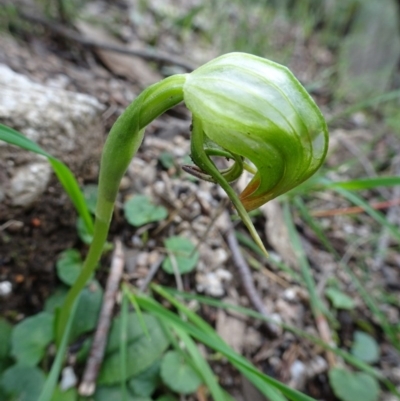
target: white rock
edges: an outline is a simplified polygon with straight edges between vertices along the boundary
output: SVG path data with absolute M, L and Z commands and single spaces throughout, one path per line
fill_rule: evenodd
M 8 281 L 2 281 L 4 282 L 0 282 L 0 296 L 5 297 L 9 295 L 12 291 L 12 283 Z
M 45 161 L 41 163 L 32 163 L 16 169 L 10 183 L 10 188 L 7 195 L 9 196 L 11 205 L 16 206 L 30 206 L 45 190 L 50 180 L 51 174 L 51 166 Z
M 76 386 L 77 382 L 77 378 L 73 369 L 71 366 L 66 366 L 62 371 L 62 376 L 61 380 L 60 387 L 62 391 L 65 391 Z
M 225 292 L 224 287 L 224 282 L 232 280 L 232 274 L 228 271 L 224 269 L 219 269 L 214 272 L 201 273 L 199 272 L 196 276 L 196 287 L 199 292 L 204 292 L 210 296 L 219 297 L 223 296 Z
M 26 77 L 13 71 L 7 66 L 0 64 L 0 122 L 19 131 L 28 138 L 36 142 L 47 152 L 65 162 L 75 174 L 82 176 L 84 169 L 88 168 L 91 162 L 97 167 L 103 141 L 103 131 L 100 115 L 104 108 L 94 97 L 44 85 L 37 83 Z M 0 190 L 7 205 L 30 206 L 41 194 L 45 189 L 49 180 L 50 170 L 44 158 L 35 154 L 4 143 L 0 141 Z M 87 171 L 87 174 L 97 174 L 97 171 Z M 19 199 L 12 200 L 17 192 Z

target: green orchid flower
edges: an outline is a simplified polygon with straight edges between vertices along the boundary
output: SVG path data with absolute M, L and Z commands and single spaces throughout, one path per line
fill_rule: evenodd
M 262 58 L 247 54 L 233 53 L 219 57 L 187 75 L 183 88 L 185 105 L 193 112 L 192 151 L 192 159 L 200 170 L 224 188 L 254 238 L 260 247 L 264 248 L 246 212 L 257 208 L 265 203 L 297 186 L 315 173 L 322 163 L 326 155 L 328 140 L 328 130 L 323 116 L 310 96 L 299 82 L 287 68 Z M 217 171 L 204 146 L 206 137 L 225 151 L 238 164 L 240 158 L 250 161 L 255 167 L 253 178 L 238 198 L 227 183 L 227 175 Z M 240 169 L 246 168 L 242 161 Z
M 184 166 L 185 170 L 201 178 L 218 183 L 226 192 L 257 244 L 267 253 L 264 246 L 247 213 L 298 185 L 315 173 L 325 158 L 328 141 L 328 131 L 324 118 L 315 103 L 299 82 L 287 68 L 262 58 L 242 53 L 230 53 L 217 58 L 188 74 L 175 75 L 151 86 L 141 93 L 119 118 L 111 130 L 104 147 L 101 163 L 97 207 L 93 241 L 80 276 L 68 295 L 58 324 L 58 338 L 60 338 L 74 301 L 93 271 L 100 256 L 107 235 L 120 182 L 132 158 L 141 144 L 146 126 L 165 111 L 183 101 L 192 113 L 191 156 L 195 166 Z M 254 176 L 239 196 L 229 184 L 240 176 L 245 168 Z M 233 160 L 233 166 L 220 171 L 212 161 L 211 156 L 225 157 Z

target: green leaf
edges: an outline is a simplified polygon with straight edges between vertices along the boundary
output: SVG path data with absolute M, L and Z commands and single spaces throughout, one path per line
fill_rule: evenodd
M 45 302 L 44 309 L 46 312 L 51 313 L 55 312 L 55 311 L 57 307 L 61 307 L 68 291 L 66 287 L 64 286 L 60 286 L 47 298 Z
M 47 347 L 53 339 L 53 325 L 54 319 L 53 315 L 46 312 L 41 312 L 41 313 L 25 319 L 14 327 L 12 334 L 12 354 L 21 365 L 35 366 L 43 357 Z
M 83 187 L 83 193 L 86 204 L 89 210 L 92 214 L 95 214 L 97 199 L 98 190 L 98 186 L 95 184 L 88 184 Z
M 339 187 L 343 189 L 350 190 L 357 190 L 374 189 L 380 187 L 390 187 L 400 185 L 400 177 L 396 176 L 387 176 L 385 177 L 379 177 L 367 178 L 337 182 L 333 182 L 327 185 L 327 187 Z
M 53 394 L 51 401 L 76 401 L 77 399 L 77 392 L 75 388 L 72 388 L 68 390 L 64 391 L 62 390 L 58 387 L 57 386 Z
M 169 251 L 169 255 L 164 259 L 162 266 L 164 270 L 168 273 L 173 274 L 174 270 L 173 264 L 175 262 L 180 274 L 187 273 L 193 270 L 196 265 L 198 261 L 199 255 L 197 251 L 195 251 L 195 245 L 189 240 L 185 238 L 179 236 L 175 236 L 169 238 L 165 240 L 165 248 Z
M 13 366 L 3 373 L 0 384 L 7 394 L 17 396 L 17 401 L 37 401 L 45 381 L 45 375 L 40 369 L 30 366 L 23 366 L 18 364 Z
M 146 397 L 151 396 L 157 387 L 160 381 L 160 375 L 159 377 L 160 367 L 160 361 L 158 360 L 151 365 L 148 369 L 130 379 L 128 385 L 132 393 L 136 395 Z
M 83 262 L 82 261 L 80 253 L 75 249 L 68 249 L 61 253 L 57 261 L 56 266 L 57 270 L 57 274 L 60 280 L 67 285 L 72 286 L 81 272 Z
M 151 222 L 159 221 L 165 219 L 168 215 L 167 209 L 162 206 L 155 205 L 149 197 L 144 195 L 137 195 L 132 197 L 127 201 L 125 202 L 124 207 L 125 216 L 128 222 L 133 226 L 138 227 Z
M 174 155 L 167 151 L 163 151 L 159 156 L 159 160 L 162 165 L 165 169 L 168 169 L 174 166 L 175 160 L 175 159 Z
M 78 217 L 77 221 L 76 222 L 76 227 L 78 235 L 82 242 L 88 245 L 90 245 L 93 239 L 93 235 L 87 229 L 87 227 L 81 217 Z
M 122 401 L 123 399 L 122 391 L 120 386 L 99 386 L 96 390 L 94 397 L 94 401 Z M 126 399 L 123 401 L 152 401 L 151 398 L 134 396 L 128 393 Z
M 201 379 L 196 372 L 177 351 L 170 351 L 165 354 L 161 364 L 161 377 L 165 385 L 166 385 L 172 390 L 181 394 L 189 394 L 195 392 L 202 382 Z
M 0 140 L 46 157 L 51 165 L 57 177 L 67 193 L 79 214 L 82 218 L 87 228 L 88 232 L 93 233 L 93 220 L 88 210 L 82 193 L 76 179 L 73 174 L 66 165 L 46 152 L 38 145 L 20 133 L 0 123 Z
M 380 352 L 379 346 L 374 338 L 368 334 L 357 330 L 354 334 L 354 341 L 351 349 L 351 353 L 356 357 L 367 363 L 374 363 L 379 360 Z
M 156 401 L 177 401 L 179 400 L 175 397 L 171 395 L 163 395 L 159 397 Z
M 325 290 L 325 294 L 329 299 L 332 303 L 333 306 L 337 309 L 346 309 L 350 310 L 355 308 L 355 304 L 354 300 L 344 293 L 336 288 L 330 287 Z
M 121 327 L 121 318 L 117 317 L 113 322 L 106 351 L 106 355 L 99 375 L 98 382 L 107 385 L 120 383 L 121 379 L 125 380 L 131 377 L 139 374 L 147 369 L 158 360 L 170 344 L 160 324 L 156 318 L 147 314 L 143 314 L 143 318 L 148 330 L 147 334 L 142 330 L 138 316 L 134 313 L 130 313 L 127 318 L 127 339 L 126 377 L 121 377 L 121 361 L 119 352 Z
M 379 394 L 379 386 L 375 378 L 365 373 L 356 373 L 340 368 L 334 368 L 329 371 L 329 381 L 336 396 L 343 401 L 377 401 Z
M 0 317 L 0 361 L 6 359 L 9 355 L 11 347 L 11 337 L 12 327 L 4 318 Z
M 84 288 L 79 296 L 78 303 L 71 329 L 71 340 L 75 339 L 80 335 L 93 330 L 96 326 L 102 302 L 103 292 L 98 282 L 92 281 Z M 62 306 L 68 291 L 64 287 L 60 287 L 46 300 L 45 309 L 47 311 L 52 312 L 57 308 Z
M 70 339 L 72 340 L 87 332 L 94 330 L 97 324 L 99 314 L 102 302 L 103 292 L 98 282 L 92 281 L 84 288 L 79 296 L 77 308 L 73 322 Z

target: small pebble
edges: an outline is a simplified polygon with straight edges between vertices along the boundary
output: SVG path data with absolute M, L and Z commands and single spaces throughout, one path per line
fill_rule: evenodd
M 9 295 L 12 291 L 12 283 L 8 281 L 2 281 L 4 282 L 0 282 L 0 296 L 5 297 Z
M 72 367 L 68 366 L 62 370 L 62 377 L 60 385 L 61 391 L 65 391 L 76 386 L 77 382 L 77 378 Z

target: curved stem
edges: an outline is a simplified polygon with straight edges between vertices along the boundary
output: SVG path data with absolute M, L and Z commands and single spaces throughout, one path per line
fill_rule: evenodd
M 55 330 L 57 345 L 61 343 L 63 333 L 66 327 L 69 315 L 81 291 L 94 271 L 102 253 L 107 236 L 116 198 L 121 180 L 129 164 L 142 142 L 146 126 L 160 115 L 183 100 L 183 85 L 186 79 L 185 75 L 175 75 L 153 85 L 148 88 L 139 95 L 116 121 L 111 130 L 104 146 L 101 161 L 98 191 L 98 199 L 96 207 L 96 215 L 93 240 L 91 244 L 80 274 L 76 281 L 69 291 L 62 307 L 57 316 Z
M 223 176 L 219 171 L 206 153 L 203 147 L 204 141 L 204 134 L 201 120 L 193 116 L 193 125 L 191 143 L 191 155 L 194 162 L 201 170 L 213 177 L 218 184 L 223 188 L 236 209 L 239 215 L 249 231 L 253 239 L 265 254 L 267 257 L 268 254 L 261 239 L 254 226 L 246 210 L 240 200 L 238 196 Z

